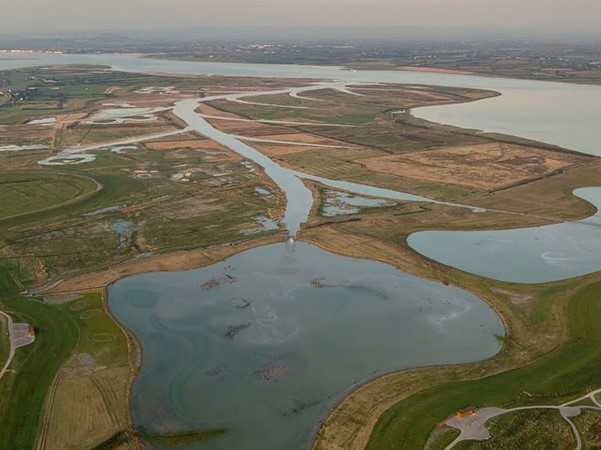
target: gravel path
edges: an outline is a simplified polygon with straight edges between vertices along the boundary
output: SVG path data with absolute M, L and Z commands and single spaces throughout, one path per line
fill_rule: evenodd
M 601 402 L 598 401 L 595 396 L 601 393 L 601 388 L 579 398 L 560 405 L 543 405 L 520 407 L 508 409 L 504 409 L 493 407 L 487 407 L 476 410 L 473 415 L 461 418 L 457 417 L 452 417 L 446 421 L 446 425 L 460 430 L 460 435 L 451 443 L 444 450 L 450 450 L 456 446 L 459 442 L 466 440 L 472 440 L 481 441 L 489 439 L 491 437 L 489 432 L 485 425 L 489 419 L 514 412 L 528 410 L 547 409 L 558 410 L 562 418 L 566 421 L 573 431 L 577 444 L 574 450 L 582 450 L 582 439 L 579 430 L 570 418 L 579 416 L 583 408 L 595 410 L 601 412 Z M 578 403 L 590 398 L 597 407 L 593 407 L 589 406 L 583 407 L 578 406 Z

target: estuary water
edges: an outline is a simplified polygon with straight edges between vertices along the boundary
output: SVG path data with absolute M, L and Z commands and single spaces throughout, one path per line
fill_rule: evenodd
M 468 362 L 492 356 L 501 348 L 496 335 L 504 335 L 503 325 L 492 309 L 475 296 L 462 290 L 411 276 L 382 263 L 337 256 L 305 243 L 288 244 L 282 243 L 249 250 L 209 267 L 185 272 L 144 274 L 123 279 L 109 288 L 109 307 L 116 317 L 136 334 L 144 350 L 144 363 L 135 385 L 132 405 L 135 423 L 153 430 L 175 430 L 228 428 L 226 435 L 201 446 L 210 450 L 274 450 L 306 448 L 319 421 L 331 406 L 356 384 L 389 371 L 432 364 Z
M 427 231 L 415 233 L 409 236 L 408 243 L 413 249 L 432 259 L 468 272 L 504 281 L 522 283 L 541 283 L 559 280 L 595 272 L 601 269 L 601 187 L 576 189 L 575 195 L 594 204 L 598 212 L 589 218 L 577 221 L 537 227 L 510 230 L 488 231 Z
M 34 54 L 9 54 L 0 56 L 0 69 L 57 64 L 103 64 L 119 70 L 153 73 L 175 73 L 315 79 L 320 80 L 339 80 L 348 82 L 401 83 L 486 89 L 500 92 L 501 96 L 471 103 L 423 108 L 413 111 L 416 116 L 429 120 L 462 127 L 509 134 L 537 140 L 590 154 L 601 155 L 601 129 L 598 125 L 601 121 L 601 86 L 579 85 L 575 84 L 450 74 L 401 71 L 363 71 L 347 70 L 339 67 L 203 62 L 186 62 L 149 59 L 130 54 L 70 55 Z

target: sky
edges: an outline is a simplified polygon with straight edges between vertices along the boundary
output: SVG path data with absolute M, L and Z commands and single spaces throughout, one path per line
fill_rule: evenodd
M 72 32 L 123 32 L 144 30 L 162 37 L 181 37 L 177 35 L 209 32 L 226 36 L 238 29 L 272 30 L 275 35 L 313 33 L 320 29 L 325 32 L 353 35 L 353 29 L 376 36 L 392 32 L 419 36 L 470 35 L 497 33 L 511 35 L 561 37 L 568 36 L 601 37 L 601 0 L 3 0 L 11 4 L 2 6 L 3 15 L 11 20 L 2 20 L 2 34 L 38 33 L 65 34 Z

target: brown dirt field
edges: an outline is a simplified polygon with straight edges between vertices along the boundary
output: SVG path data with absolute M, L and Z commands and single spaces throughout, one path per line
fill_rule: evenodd
M 257 239 L 234 245 L 226 245 L 188 251 L 181 251 L 153 256 L 138 260 L 131 261 L 100 271 L 82 275 L 66 280 L 48 293 L 85 292 L 101 289 L 122 278 L 132 275 L 151 272 L 187 270 L 212 264 L 222 260 L 236 253 L 249 249 L 282 241 L 286 238 L 282 235 L 273 235 L 261 239 Z
M 194 140 L 176 141 L 149 141 L 144 144 L 148 150 L 159 150 L 157 151 L 168 150 L 183 149 L 187 148 L 191 149 L 208 150 L 218 151 L 227 153 L 232 159 L 239 159 L 239 157 L 228 149 L 222 146 L 218 143 L 214 141 L 206 139 L 192 139 Z
M 160 113 L 160 115 L 173 124 L 178 127 L 183 129 L 187 127 L 187 123 L 177 116 L 171 111 L 167 111 L 167 112 Z
M 236 134 L 254 137 L 262 137 L 270 135 L 290 133 L 290 129 L 283 126 L 266 124 L 259 122 L 247 122 L 231 121 L 215 119 L 208 119 L 208 122 L 216 128 L 227 133 Z
M 575 155 L 510 144 L 493 142 L 484 144 L 450 147 L 428 151 L 403 153 L 403 155 L 395 155 L 361 160 L 367 169 L 378 172 L 389 173 L 411 178 L 430 181 L 444 180 L 449 183 L 491 190 L 513 185 L 522 181 L 539 177 L 566 167 L 585 162 L 588 158 Z
M 294 142 L 306 144 L 333 145 L 331 146 L 352 146 L 352 144 L 332 139 L 311 134 L 307 133 L 287 133 L 285 134 L 276 134 L 261 136 L 262 139 L 267 139 L 272 140 Z
M 300 146 L 288 145 L 274 144 L 256 143 L 252 142 L 252 147 L 264 154 L 270 157 L 276 157 L 286 155 L 306 152 L 313 151 L 328 151 L 331 149 L 326 149 L 318 147 Z M 285 163 L 282 165 L 286 165 Z
M 240 118 L 242 117 L 232 113 L 226 112 L 218 109 L 206 103 L 201 103 L 196 110 L 196 112 L 201 114 L 218 116 L 232 118 Z
M 53 138 L 53 127 L 46 126 L 24 125 L 0 125 L 0 145 L 9 145 L 16 144 L 21 145 L 30 143 L 32 144 L 47 143 Z

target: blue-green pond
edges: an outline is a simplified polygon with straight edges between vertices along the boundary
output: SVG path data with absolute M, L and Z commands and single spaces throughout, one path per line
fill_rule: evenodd
M 498 335 L 504 335 L 503 323 L 490 307 L 475 296 L 457 288 L 413 277 L 386 264 L 334 255 L 309 244 L 289 242 L 251 249 L 209 267 L 184 272 L 144 274 L 123 279 L 109 288 L 109 306 L 114 315 L 139 338 L 144 354 L 144 363 L 133 388 L 132 409 L 136 424 L 157 431 L 228 428 L 226 435 L 202 445 L 202 449 L 227 450 L 274 450 L 307 448 L 316 428 L 331 406 L 358 383 L 386 372 L 417 366 L 466 362 L 490 357 L 500 350 Z
M 415 233 L 409 236 L 408 243 L 413 249 L 432 259 L 468 272 L 499 280 L 520 283 L 540 283 L 554 281 L 592 273 L 601 270 L 601 215 L 599 211 L 601 204 L 601 187 L 576 189 L 574 194 L 593 204 L 598 209 L 596 214 L 583 220 L 536 227 L 507 230 L 485 231 L 427 231 Z

